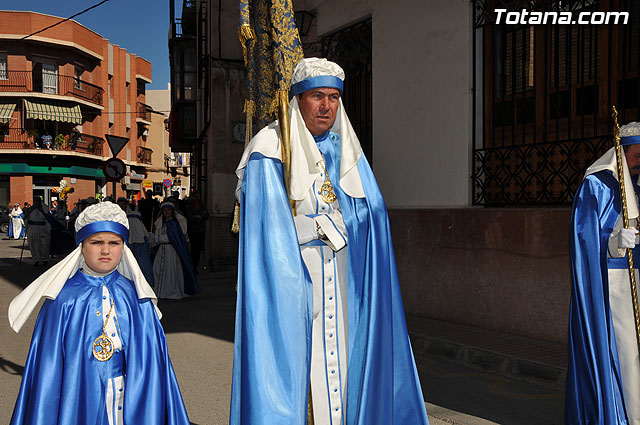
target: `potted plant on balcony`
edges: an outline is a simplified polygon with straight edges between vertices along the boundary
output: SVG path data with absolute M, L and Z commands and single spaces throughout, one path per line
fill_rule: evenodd
M 28 135 L 33 138 L 33 147 L 37 149 L 41 148 L 40 136 L 41 134 L 40 130 L 36 129 L 31 129 L 27 131 Z
M 54 150 L 58 150 L 62 149 L 64 144 L 66 140 L 64 135 L 63 134 L 59 134 L 55 137 L 53 145 Z

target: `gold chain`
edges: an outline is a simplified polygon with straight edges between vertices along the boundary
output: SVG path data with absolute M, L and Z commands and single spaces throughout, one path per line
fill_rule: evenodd
M 106 335 L 106 327 L 114 307 L 114 303 L 112 298 L 109 312 L 106 317 L 103 324 L 102 334 L 94 341 L 92 351 L 95 358 L 99 361 L 105 361 L 109 360 L 112 356 L 114 351 L 114 344 L 112 340 Z
M 325 174 L 326 178 L 325 182 L 322 185 L 320 190 L 322 199 L 329 204 L 331 204 L 336 201 L 337 198 L 331 181 L 328 173 L 324 165 L 325 164 L 320 163 L 321 166 Z

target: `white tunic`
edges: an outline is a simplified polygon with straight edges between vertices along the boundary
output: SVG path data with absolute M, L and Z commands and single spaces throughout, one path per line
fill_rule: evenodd
M 326 177 L 323 171 L 315 180 L 305 199 L 296 203 L 297 216 L 309 216 L 314 220 L 295 219 L 303 260 L 313 283 L 313 311 L 311 385 L 314 421 L 315 425 L 343 424 L 343 412 L 346 402 L 346 397 L 348 338 L 348 263 L 347 234 L 338 201 L 328 204 L 320 197 L 320 188 Z M 307 243 L 303 243 L 316 236 L 316 222 L 326 236 L 325 240 L 315 239 Z
M 12 209 L 9 215 L 11 216 L 11 224 L 13 228 L 12 230 L 14 239 L 19 239 L 23 228 L 24 222 L 21 216 L 23 212 L 19 207 L 16 209 Z
M 629 421 L 629 425 L 640 425 L 640 363 L 635 325 L 634 313 L 628 269 L 616 269 L 608 268 L 609 286 L 609 300 L 614 328 L 620 367 L 620 372 L 627 416 Z M 622 226 L 622 217 L 619 218 L 609 240 L 608 253 L 609 257 L 619 258 L 624 256 L 626 250 L 617 248 L 617 236 Z M 637 219 L 630 219 L 629 227 L 635 228 Z M 636 281 L 640 287 L 640 277 L 636 268 Z M 640 263 L 640 258 L 633 258 L 636 266 Z

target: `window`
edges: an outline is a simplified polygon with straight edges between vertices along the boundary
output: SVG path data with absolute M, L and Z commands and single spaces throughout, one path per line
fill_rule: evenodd
M 128 104 L 132 103 L 130 101 L 130 89 L 131 89 L 129 81 L 128 83 L 127 81 L 125 90 L 126 92 L 126 103 Z
M 8 70 L 7 55 L 5 54 L 0 53 L 0 80 L 7 80 L 8 78 Z
M 58 94 L 58 68 L 57 64 L 51 63 L 42 63 L 42 73 L 43 93 Z
M 74 66 L 74 88 L 78 90 L 84 90 L 83 87 L 81 78 L 82 76 L 82 68 L 78 66 Z
M 112 77 L 110 74 L 108 77 L 108 83 L 107 88 L 108 94 L 108 98 L 112 98 L 113 97 L 112 92 Z
M 473 40 L 476 68 L 476 76 L 473 82 L 474 103 L 473 122 L 473 203 L 477 205 L 570 205 L 587 166 L 610 147 L 612 130 L 610 119 L 612 104 L 618 107 L 620 124 L 640 119 L 640 72 L 637 51 L 640 46 L 640 8 L 630 0 L 620 0 L 615 7 L 630 12 L 629 25 L 555 25 L 495 24 L 495 5 L 503 2 L 474 1 L 473 20 Z M 570 5 L 572 11 L 605 12 L 612 10 L 611 3 L 597 0 L 574 2 L 551 0 L 531 3 L 531 10 L 542 12 L 561 11 Z M 519 11 L 517 2 L 506 1 L 509 11 Z

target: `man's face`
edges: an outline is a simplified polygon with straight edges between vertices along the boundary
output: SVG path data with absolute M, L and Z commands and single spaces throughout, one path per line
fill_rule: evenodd
M 636 175 L 640 174 L 640 144 L 635 144 L 629 146 L 625 151 L 625 156 L 628 167 L 631 175 Z
M 317 88 L 304 92 L 299 95 L 298 101 L 303 118 L 307 127 L 312 135 L 321 135 L 327 132 L 335 122 L 337 110 L 339 105 L 340 91 L 334 88 Z

